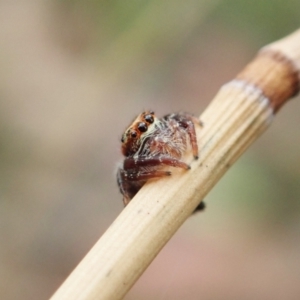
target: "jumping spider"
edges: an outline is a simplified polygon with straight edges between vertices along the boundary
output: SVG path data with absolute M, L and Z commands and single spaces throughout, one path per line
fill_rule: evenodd
M 196 135 L 195 126 L 203 126 L 202 122 L 197 118 L 187 113 L 179 113 L 169 114 L 159 119 L 155 115 L 153 111 L 147 111 L 140 114 L 126 130 L 121 138 L 122 146 L 122 152 L 125 157 L 122 167 L 118 168 L 117 179 L 120 191 L 123 195 L 123 200 L 125 207 L 146 182 L 148 179 L 170 176 L 172 172 L 165 170 L 165 166 L 181 168 L 185 170 L 189 170 L 190 166 L 181 160 L 187 151 L 191 149 L 194 159 L 198 159 L 198 147 Z M 203 209 L 205 205 L 202 201 L 195 211 Z

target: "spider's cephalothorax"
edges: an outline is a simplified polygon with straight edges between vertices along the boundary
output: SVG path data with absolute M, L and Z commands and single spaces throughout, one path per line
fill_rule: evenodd
M 147 111 L 140 114 L 127 129 L 124 133 L 121 140 L 122 144 L 122 152 L 125 157 L 123 164 L 118 170 L 117 179 L 120 190 L 123 195 L 123 201 L 126 206 L 129 202 L 146 182 L 147 180 L 171 175 L 170 171 L 166 170 L 165 166 L 176 167 L 187 170 L 191 167 L 182 160 L 183 157 L 190 148 L 196 160 L 198 157 L 198 149 L 195 126 L 202 126 L 201 122 L 198 118 L 186 113 L 169 114 L 160 119 L 157 119 L 153 111 Z M 202 209 L 204 204 L 200 203 L 198 209 Z

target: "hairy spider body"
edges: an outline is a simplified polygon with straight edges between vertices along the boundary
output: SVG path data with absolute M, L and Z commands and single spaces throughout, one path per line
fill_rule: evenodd
M 195 159 L 198 159 L 198 147 L 196 135 L 195 126 L 202 126 L 201 122 L 198 118 L 186 113 L 169 114 L 159 119 L 155 115 L 153 111 L 147 111 L 140 114 L 126 130 L 123 135 L 121 140 L 122 144 L 122 152 L 125 157 L 122 167 L 118 168 L 117 179 L 120 191 L 123 195 L 123 200 L 125 207 L 135 195 L 149 179 L 170 176 L 171 172 L 166 170 L 166 166 L 181 168 L 187 170 L 191 167 L 182 160 L 183 156 L 190 150 L 191 150 Z M 203 209 L 203 203 L 200 203 L 197 210 Z

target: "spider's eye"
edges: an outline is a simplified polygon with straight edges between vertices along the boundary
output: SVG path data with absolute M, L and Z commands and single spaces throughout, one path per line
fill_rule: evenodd
M 154 119 L 152 115 L 146 115 L 145 118 L 146 122 L 150 123 L 151 125 L 154 121 Z
M 138 125 L 138 130 L 141 132 L 146 132 L 148 128 L 147 129 L 147 124 L 143 122 L 140 122 Z
M 122 136 L 121 141 L 123 144 L 125 140 L 123 136 Z
M 137 136 L 137 132 L 135 131 L 131 131 L 131 136 L 132 138 L 136 138 Z

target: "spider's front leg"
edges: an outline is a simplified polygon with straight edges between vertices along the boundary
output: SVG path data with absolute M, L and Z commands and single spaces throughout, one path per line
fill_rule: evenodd
M 131 185 L 129 181 L 125 180 L 126 177 L 124 173 L 125 171 L 121 168 L 119 168 L 117 174 L 117 181 L 119 188 L 120 191 L 123 196 L 123 200 L 124 206 L 126 206 L 134 195 L 135 195 L 137 191 L 134 191 L 134 187 Z
M 163 165 L 182 168 L 186 170 L 190 169 L 190 166 L 184 162 L 178 159 L 168 156 L 140 156 L 136 157 L 129 157 L 125 158 L 124 163 L 124 169 L 136 169 L 140 167 L 153 167 Z
M 170 176 L 171 172 L 167 171 L 163 171 L 154 169 L 146 169 L 135 167 L 136 168 L 126 169 L 118 168 L 117 179 L 120 191 L 123 195 L 123 202 L 125 207 L 146 182 L 148 180 L 154 178 L 159 178 L 161 177 Z

